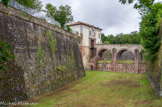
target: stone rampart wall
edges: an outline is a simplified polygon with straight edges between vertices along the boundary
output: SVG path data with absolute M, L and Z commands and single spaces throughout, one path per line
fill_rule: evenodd
M 78 44 L 78 37 L 73 34 L 66 31 L 58 27 L 48 23 L 40 19 L 31 16 L 14 8 L 9 7 L 7 8 L 0 3 L 0 40 L 6 42 L 12 46 L 12 52 L 15 56 L 14 61 L 7 65 L 9 70 L 4 71 L 0 71 L 0 101 L 20 101 L 32 98 L 45 93 L 53 90 L 71 82 L 79 79 L 85 76 L 80 50 Z

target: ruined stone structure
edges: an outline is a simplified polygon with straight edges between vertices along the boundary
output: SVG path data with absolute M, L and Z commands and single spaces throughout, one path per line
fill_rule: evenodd
M 141 64 L 142 57 L 141 59 L 141 55 L 140 53 L 142 48 L 141 45 L 127 45 L 113 44 L 107 45 L 109 44 L 101 44 L 99 45 L 95 45 L 94 47 L 96 51 L 94 54 L 94 55 L 89 64 L 89 69 L 100 70 L 106 71 L 119 72 L 137 73 L 144 73 L 146 70 L 146 65 L 142 63 Z M 126 63 L 118 62 L 118 59 L 120 62 L 120 58 L 123 52 L 126 52 L 124 51 L 129 51 L 134 56 L 133 60 L 134 59 L 133 63 Z M 112 55 L 112 59 L 111 61 L 106 63 L 107 62 L 103 63 L 96 63 L 102 59 L 102 55 L 104 51 L 108 51 Z
M 5 101 L 9 102 L 10 101 L 20 101 L 29 99 L 53 90 L 73 81 L 77 80 L 85 76 L 85 74 L 82 62 L 79 45 L 78 44 L 78 38 L 77 36 L 42 20 L 31 16 L 14 8 L 9 7 L 7 8 L 0 3 L 0 40 L 6 42 L 12 46 L 12 52 L 15 56 L 14 61 L 7 65 L 8 69 L 5 71 L 0 71 L 0 102 Z

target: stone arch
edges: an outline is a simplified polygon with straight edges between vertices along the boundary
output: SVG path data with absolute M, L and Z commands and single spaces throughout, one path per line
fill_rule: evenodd
M 113 60 L 112 59 L 113 56 L 111 50 L 107 49 L 100 49 L 97 54 L 100 58 L 101 61 L 102 59 L 102 55 L 103 57 L 104 52 L 108 52 L 109 56 L 109 60 Z
M 90 65 L 90 70 L 94 70 L 94 69 L 93 65 Z
M 139 61 L 143 61 L 144 59 L 143 60 L 143 55 L 141 51 L 139 54 Z
M 131 60 L 135 60 L 135 56 L 134 52 L 130 51 L 132 50 L 126 49 L 122 49 L 118 51 L 116 55 L 116 60 L 121 60 L 121 57 L 124 52 L 126 52 L 133 58 L 127 58 L 128 61 L 128 59 Z

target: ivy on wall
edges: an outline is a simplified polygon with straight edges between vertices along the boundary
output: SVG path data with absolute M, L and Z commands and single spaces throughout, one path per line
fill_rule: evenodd
M 53 36 L 51 31 L 47 29 L 46 32 L 46 34 L 49 40 L 50 47 L 52 54 L 53 56 L 55 52 L 55 43 L 54 36 Z
M 37 53 L 38 59 L 38 63 L 39 67 L 43 67 L 44 66 L 43 61 L 44 56 L 44 52 L 41 46 L 39 45 L 38 44 L 38 49 Z
M 0 70 L 4 70 L 7 69 L 5 65 L 7 65 L 7 63 L 12 61 L 13 60 L 15 56 L 11 54 L 11 46 L 6 43 L 2 41 L 0 41 Z
M 71 50 L 71 67 L 74 66 L 75 61 L 74 58 L 74 53 L 72 49 Z

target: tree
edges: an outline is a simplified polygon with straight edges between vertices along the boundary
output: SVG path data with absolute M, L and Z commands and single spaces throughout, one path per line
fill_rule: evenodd
M 106 35 L 105 37 L 104 33 L 101 34 L 101 40 L 103 44 L 104 42 L 105 40 L 106 42 Z
M 134 8 L 138 9 L 142 8 L 145 9 L 143 8 L 148 9 L 150 9 L 150 6 L 152 6 L 155 0 L 119 0 L 119 2 L 121 2 L 123 4 L 129 3 L 130 4 L 134 2 L 135 2 L 134 7 Z
M 108 42 L 111 44 L 139 44 L 140 43 L 140 39 L 139 35 L 137 31 L 133 31 L 135 32 L 131 32 L 130 34 L 122 34 L 124 33 L 118 34 L 115 36 L 111 34 L 112 35 L 105 36 L 103 33 L 101 36 L 102 42 L 106 44 L 108 44 Z
M 140 34 L 139 32 L 141 39 L 141 43 L 144 48 L 144 50 L 143 50 L 146 60 L 152 63 L 154 63 L 154 62 L 157 58 L 158 53 L 160 45 L 161 45 L 160 40 L 159 31 L 160 33 L 160 23 L 162 23 L 162 4 L 160 3 L 154 3 L 154 0 L 118 0 L 124 4 L 128 2 L 128 3 L 132 3 L 136 1 L 135 8 L 139 10 L 141 14 L 141 20 L 142 18 L 140 25 Z
M 145 56 L 146 59 L 151 62 L 154 63 L 154 62 L 157 58 L 158 53 L 160 45 L 160 37 L 159 33 L 160 31 L 159 26 L 160 24 L 158 23 L 162 22 L 162 5 L 161 3 L 157 3 L 152 6 L 150 11 L 145 14 L 147 15 L 142 16 L 142 20 L 140 24 L 140 35 L 142 39 L 141 43 L 144 48 Z
M 16 0 L 18 3 L 22 5 L 30 8 L 38 11 L 42 11 L 41 10 L 43 6 L 41 1 L 37 0 Z
M 67 5 L 65 6 L 63 6 L 61 5 L 58 10 L 56 7 L 49 3 L 49 4 L 46 5 L 46 11 L 45 9 L 46 13 L 46 16 L 52 18 L 57 21 L 61 24 L 61 28 L 65 28 L 65 25 L 73 21 L 72 10 L 71 12 L 71 7 Z
M 41 1 L 37 0 L 16 0 L 18 3 L 22 5 L 33 9 L 39 11 L 41 11 L 43 5 L 42 5 Z M 7 8 L 8 6 L 8 2 L 9 4 L 10 0 L 2 0 L 2 2 Z
M 56 17 L 55 16 L 56 10 L 57 10 L 56 7 L 49 3 L 47 5 L 46 3 L 46 8 L 45 6 L 46 10 L 43 10 L 46 12 L 46 16 L 52 18 Z
M 8 2 L 9 4 L 10 0 L 2 0 L 2 2 L 7 8 L 8 6 Z
M 69 25 L 66 25 L 66 27 L 67 31 L 72 32 L 72 30 Z
M 104 44 L 110 44 L 110 42 L 108 41 L 104 41 Z

